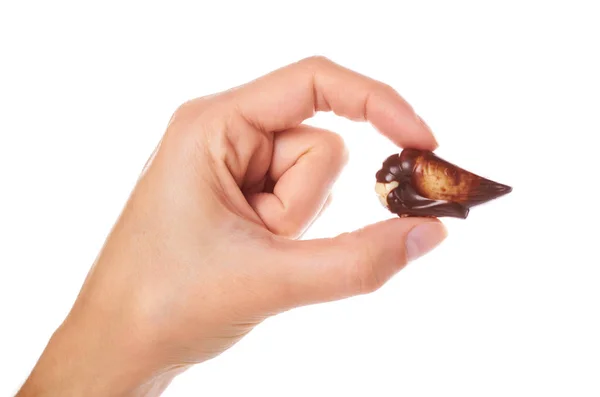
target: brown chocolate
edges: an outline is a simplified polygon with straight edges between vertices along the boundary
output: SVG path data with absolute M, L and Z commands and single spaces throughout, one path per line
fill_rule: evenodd
M 426 217 L 446 217 L 467 218 L 470 208 L 488 202 L 512 191 L 511 187 L 489 180 L 465 170 L 437 156 L 433 152 L 414 149 L 405 149 L 399 154 L 394 154 L 385 160 L 382 167 L 376 174 L 376 191 L 379 195 L 382 202 L 391 212 L 401 217 L 413 216 Z

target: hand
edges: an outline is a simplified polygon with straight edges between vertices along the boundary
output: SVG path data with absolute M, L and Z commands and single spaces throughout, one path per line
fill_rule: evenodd
M 399 146 L 432 149 L 438 146 L 429 129 L 398 94 L 388 86 L 351 71 L 322 58 L 309 58 L 274 72 L 236 89 L 184 103 L 174 114 L 161 141 L 146 167 L 88 276 L 71 312 L 52 338 L 19 395 L 101 396 L 158 395 L 175 375 L 191 365 L 212 358 L 227 349 L 266 318 L 290 308 L 372 292 L 409 262 L 436 246 L 447 234 L 438 220 L 417 218 L 393 219 L 333 238 L 304 241 L 296 240 L 328 203 L 329 189 L 347 161 L 342 139 L 337 134 L 300 124 L 317 111 L 331 111 L 355 121 L 368 121 Z

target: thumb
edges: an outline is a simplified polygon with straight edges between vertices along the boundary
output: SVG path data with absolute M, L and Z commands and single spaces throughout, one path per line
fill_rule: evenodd
M 369 293 L 378 289 L 409 262 L 429 252 L 445 239 L 447 232 L 443 224 L 436 219 L 419 218 L 390 219 L 368 226 L 355 232 L 343 234 L 334 238 L 302 241 L 290 241 L 287 248 L 279 250 L 277 256 L 285 254 L 285 258 L 279 258 L 280 268 L 285 268 L 286 299 L 291 306 L 297 306 L 340 299 L 356 295 Z

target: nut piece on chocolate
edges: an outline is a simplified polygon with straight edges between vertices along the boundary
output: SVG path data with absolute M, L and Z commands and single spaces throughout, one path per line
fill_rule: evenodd
M 488 202 L 512 191 L 511 187 L 483 178 L 456 166 L 440 158 L 430 151 L 411 149 L 405 149 L 399 154 L 394 154 L 385 160 L 382 167 L 376 174 L 376 191 L 382 204 L 392 212 L 401 217 L 415 216 L 424 217 L 453 217 L 466 219 L 470 208 Z

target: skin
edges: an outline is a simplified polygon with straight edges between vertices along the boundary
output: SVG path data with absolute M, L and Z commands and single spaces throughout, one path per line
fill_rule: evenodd
M 180 106 L 171 118 L 163 138 L 145 166 L 132 193 L 90 271 L 70 313 L 52 337 L 18 396 L 158 396 L 177 374 L 228 349 L 266 318 L 296 307 L 373 292 L 409 262 L 436 246 L 446 236 L 444 227 L 437 219 L 392 219 L 331 238 L 315 240 L 297 240 L 328 203 L 329 191 L 348 158 L 343 141 L 337 134 L 301 124 L 317 111 L 330 111 L 355 121 L 368 121 L 399 146 L 433 150 L 438 146 L 429 128 L 391 87 L 315 56 L 280 69 L 240 87 L 211 96 L 195 99 Z

